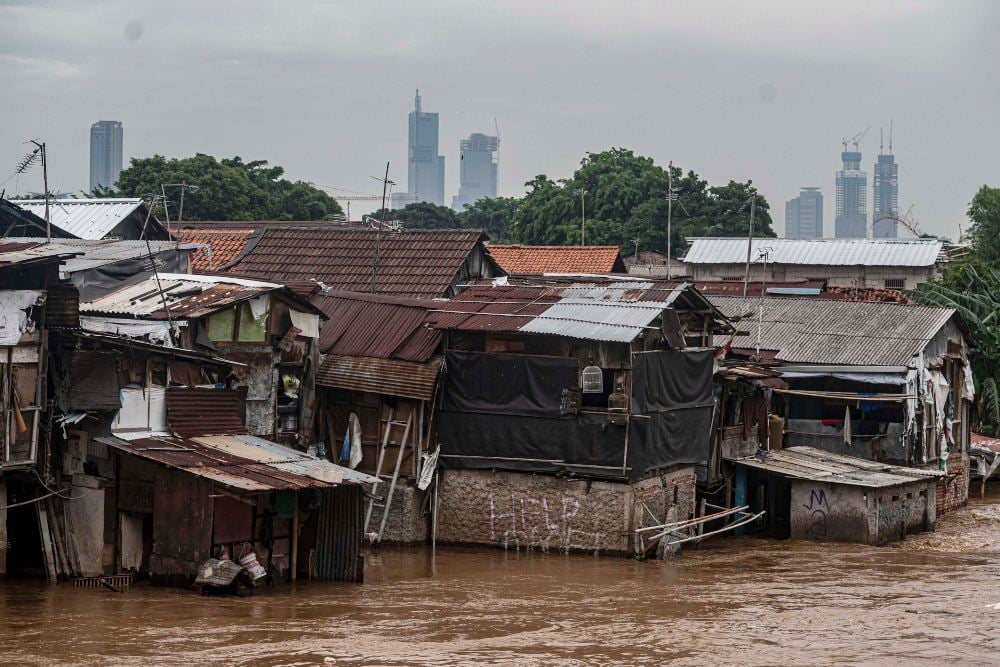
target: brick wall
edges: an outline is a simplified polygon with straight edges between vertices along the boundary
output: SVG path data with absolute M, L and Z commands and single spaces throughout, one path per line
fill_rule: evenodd
M 955 453 L 949 456 L 947 462 L 947 477 L 937 480 L 937 514 L 941 515 L 956 508 L 964 506 L 968 502 L 969 488 L 969 458 L 967 454 Z

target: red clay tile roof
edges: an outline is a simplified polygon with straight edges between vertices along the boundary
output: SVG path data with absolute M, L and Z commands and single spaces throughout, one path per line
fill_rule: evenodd
M 230 272 L 278 282 L 293 280 L 319 281 L 332 289 L 370 293 L 375 252 L 376 234 L 375 230 L 344 227 L 330 229 L 271 227 L 255 231 L 242 256 L 224 269 Z M 458 230 L 410 230 L 381 233 L 376 293 L 421 298 L 436 298 L 448 296 L 455 281 L 495 275 L 500 272 L 486 253 L 482 252 L 483 266 L 466 267 L 466 262 L 477 253 L 477 249 L 487 237 L 480 231 Z M 463 272 L 463 267 L 470 269 L 467 277 Z
M 208 230 L 202 229 L 183 229 L 175 233 L 181 241 L 186 242 L 207 244 L 210 248 L 200 249 L 190 254 L 191 267 L 193 272 L 214 271 L 237 258 L 243 250 L 250 235 L 254 231 L 252 227 L 243 229 Z
M 625 273 L 626 269 L 617 246 L 544 246 L 487 244 L 487 250 L 506 273 L 528 273 L 532 274 L 547 273 L 595 274 Z

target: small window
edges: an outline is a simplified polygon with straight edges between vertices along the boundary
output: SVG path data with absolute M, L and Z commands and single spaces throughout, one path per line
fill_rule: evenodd
M 208 319 L 208 335 L 210 340 L 223 342 L 233 340 L 233 332 L 235 316 L 235 308 L 229 308 L 210 315 Z
M 905 288 L 905 279 L 901 278 L 888 278 L 884 280 L 884 287 L 887 289 L 894 289 L 901 290 Z
M 266 340 L 266 327 L 267 319 L 266 312 L 259 320 L 255 319 L 252 309 L 249 303 L 242 303 L 239 308 L 239 329 L 237 340 L 241 342 L 262 342 Z

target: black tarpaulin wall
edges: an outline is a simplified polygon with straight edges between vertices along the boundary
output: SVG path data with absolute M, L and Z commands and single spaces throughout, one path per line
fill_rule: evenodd
M 633 356 L 632 389 L 630 405 L 628 466 L 632 477 L 639 477 L 650 470 L 670 465 L 695 463 L 707 460 L 710 448 L 711 425 L 714 402 L 712 381 L 714 352 L 710 350 L 696 351 L 673 350 L 640 353 Z
M 438 429 L 445 466 L 457 468 L 497 468 L 528 471 L 565 471 L 566 466 L 553 463 L 615 467 L 623 464 L 625 426 L 609 425 L 604 414 L 563 415 L 566 392 L 578 386 L 579 363 L 574 359 L 540 356 L 449 351 L 446 356 L 443 399 Z
M 564 391 L 577 387 L 579 367 L 575 359 L 538 356 L 449 351 L 446 356 L 443 399 L 438 431 L 446 466 L 460 468 L 498 468 L 528 471 L 558 471 L 574 465 L 608 467 L 591 469 L 594 474 L 615 474 L 611 468 L 622 466 L 626 444 L 626 426 L 609 424 L 605 413 L 563 414 Z M 713 350 L 647 352 L 634 355 L 628 432 L 627 475 L 636 479 L 655 469 L 680 464 L 694 464 L 708 459 L 714 398 L 712 394 Z

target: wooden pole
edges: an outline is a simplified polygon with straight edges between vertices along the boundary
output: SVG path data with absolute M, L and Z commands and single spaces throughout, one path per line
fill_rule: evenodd
M 299 519 L 298 492 L 295 492 L 295 499 L 293 513 L 292 531 L 291 552 L 291 561 L 290 580 L 293 584 L 297 579 L 298 545 L 299 535 Z

